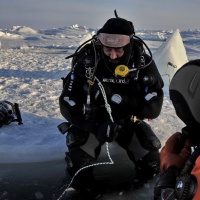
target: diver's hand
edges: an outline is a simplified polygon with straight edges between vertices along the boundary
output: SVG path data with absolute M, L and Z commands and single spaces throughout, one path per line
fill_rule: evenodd
M 118 136 L 118 132 L 121 128 L 121 126 L 115 123 L 111 122 L 106 122 L 101 124 L 100 124 L 97 129 L 96 133 L 96 137 L 98 141 L 102 144 L 106 142 L 111 142 Z

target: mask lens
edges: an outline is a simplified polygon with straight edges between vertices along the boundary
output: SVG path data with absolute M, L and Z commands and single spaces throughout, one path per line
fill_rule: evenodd
M 103 33 L 99 33 L 98 36 L 99 39 L 101 43 L 105 46 L 110 47 L 117 48 L 125 46 L 129 43 L 130 43 L 130 36 L 126 35 L 110 34 Z

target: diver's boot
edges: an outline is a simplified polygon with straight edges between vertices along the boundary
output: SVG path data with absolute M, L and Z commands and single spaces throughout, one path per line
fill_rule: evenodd
M 81 200 L 81 196 L 79 191 L 72 187 L 70 187 L 66 189 L 63 193 L 58 199 L 61 200 Z
M 73 180 L 70 184 L 70 187 L 65 190 L 65 196 L 67 196 L 68 197 L 64 199 L 75 200 L 94 200 L 102 191 L 102 185 L 100 188 L 100 185 L 94 180 L 93 173 L 93 169 L 91 168 L 85 169 L 81 171 L 77 174 L 78 173 L 72 173 L 74 172 L 70 170 L 72 169 L 67 168 L 67 171 Z
M 136 177 L 135 182 L 137 182 L 138 186 L 142 186 L 144 184 L 148 182 L 148 180 L 152 179 L 157 175 L 160 173 L 160 163 L 159 152 L 157 151 L 151 151 L 141 159 L 140 160 L 136 162 Z
M 94 200 L 96 197 L 100 195 L 99 190 L 97 190 L 93 187 L 89 188 L 84 187 L 80 188 L 77 188 L 73 186 L 71 186 L 67 188 L 59 198 L 59 200 Z

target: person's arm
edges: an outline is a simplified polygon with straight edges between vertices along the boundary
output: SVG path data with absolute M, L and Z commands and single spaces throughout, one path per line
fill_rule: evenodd
M 200 157 L 198 157 L 195 164 L 194 169 L 193 169 L 191 174 L 192 174 L 196 177 L 197 183 L 197 188 L 196 193 L 193 199 L 194 200 L 199 200 L 200 198 L 200 186 L 199 188 L 200 184 Z
M 140 119 L 145 119 L 145 118 L 149 119 L 153 119 L 157 118 L 160 114 L 162 107 L 163 103 L 163 99 L 164 95 L 162 89 L 158 90 L 153 91 L 155 92 L 149 93 L 145 95 L 147 96 L 149 94 L 149 96 L 153 96 L 149 99 L 146 99 L 144 98 L 140 100 L 136 109 L 136 116 Z
M 161 193 L 162 189 L 170 188 L 175 189 L 176 181 L 177 177 L 179 176 L 180 172 L 183 168 L 191 153 L 191 146 L 190 141 L 189 139 L 181 140 L 181 134 L 182 133 L 178 132 L 174 134 L 166 141 L 166 142 L 164 147 L 161 149 L 160 156 L 160 168 L 162 172 L 157 181 L 156 185 L 154 189 L 154 200 L 159 200 Z
M 160 113 L 162 108 L 163 103 L 163 99 L 164 95 L 163 90 L 164 83 L 159 72 L 155 63 L 153 59 L 151 63 L 151 64 L 142 70 L 141 71 L 139 75 L 141 76 L 143 80 L 139 80 L 144 84 L 143 86 L 143 90 L 145 91 L 142 98 L 140 96 L 140 103 L 138 104 L 136 112 L 137 112 L 137 117 L 141 119 L 146 118 L 153 119 L 159 116 Z M 149 83 L 145 86 L 145 82 L 144 82 L 145 78 L 146 75 L 152 79 L 152 82 Z M 149 62 L 149 56 L 145 55 L 146 61 L 147 62 Z
M 93 132 L 95 128 L 96 125 L 94 121 L 85 119 L 84 106 L 86 99 L 87 91 L 84 90 L 84 84 L 86 84 L 86 82 L 84 78 L 84 74 L 83 76 L 79 75 L 82 73 L 79 69 L 78 67 L 74 69 L 74 71 L 69 73 L 65 81 L 64 87 L 62 93 L 59 98 L 60 111 L 63 117 L 70 123 L 86 131 Z

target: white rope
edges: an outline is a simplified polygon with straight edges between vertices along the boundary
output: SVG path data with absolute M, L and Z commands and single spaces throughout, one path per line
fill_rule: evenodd
M 103 86 L 100 81 L 99 81 L 97 77 L 94 78 L 98 81 L 98 85 L 102 93 L 105 103 L 105 107 L 109 115 L 112 122 L 114 122 L 111 112 L 112 112 L 110 105 L 108 103 L 106 94 Z
M 109 158 L 110 162 L 104 162 L 92 164 L 87 166 L 83 167 L 77 171 L 71 180 L 71 181 L 65 190 L 57 200 L 61 200 L 64 196 L 66 191 L 71 185 L 73 182 L 75 178 L 82 170 L 92 167 L 102 165 L 110 165 L 114 164 L 114 163 L 110 155 L 108 146 L 108 142 L 106 142 L 106 146 L 108 158 Z
M 87 166 L 83 167 L 77 171 L 71 180 L 69 184 L 65 190 L 57 200 L 61 200 L 64 196 L 67 190 L 71 185 L 73 182 L 75 178 L 82 170 L 92 167 L 102 165 L 110 165 L 114 164 L 114 163 L 110 155 L 109 149 L 108 142 L 106 142 L 106 148 L 108 157 L 110 161 L 111 162 L 104 162 L 92 164 Z M 112 112 L 110 105 L 108 103 L 105 91 L 103 86 L 99 80 L 98 80 L 96 76 L 95 78 L 98 82 L 98 85 L 102 93 L 105 103 L 105 107 L 109 115 L 112 122 L 114 122 L 111 112 Z

